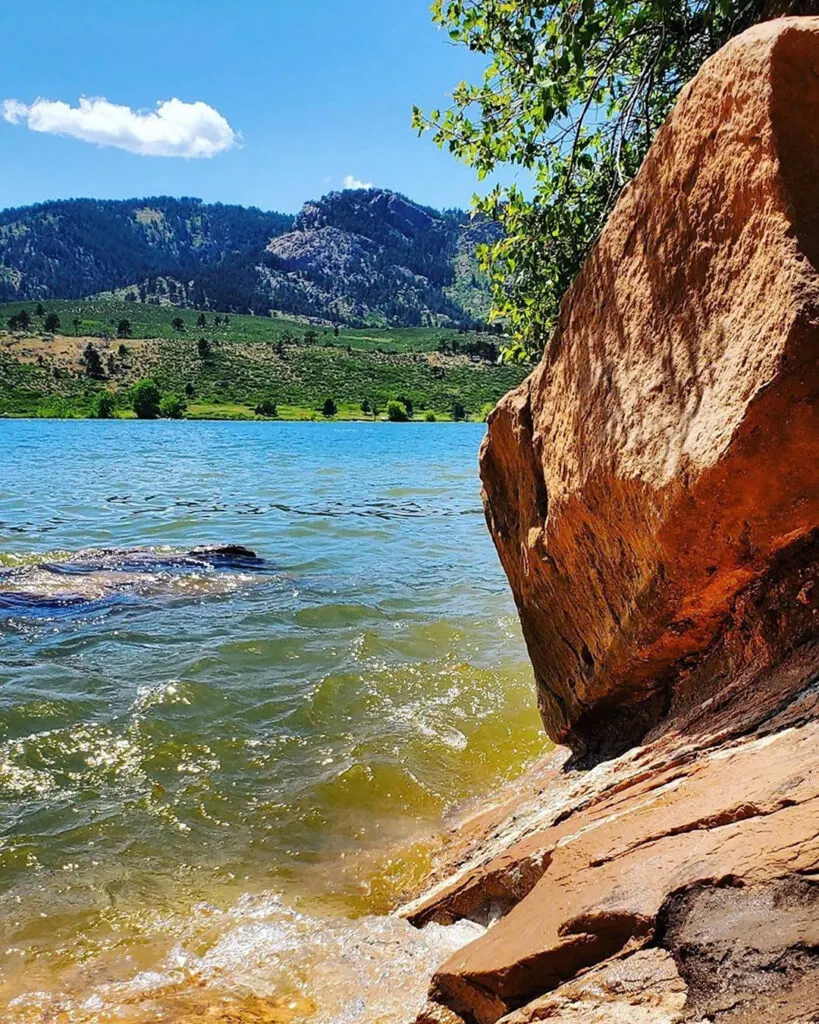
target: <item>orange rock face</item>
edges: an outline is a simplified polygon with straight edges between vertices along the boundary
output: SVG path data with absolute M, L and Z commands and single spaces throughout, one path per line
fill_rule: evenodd
M 817 416 L 819 316 L 819 18 L 789 18 L 748 31 L 711 59 L 685 91 L 564 302 L 557 334 L 537 371 L 494 412 L 480 459 L 488 523 L 515 595 L 537 678 L 541 710 L 549 734 L 575 751 L 553 755 L 456 831 L 434 888 L 402 911 L 417 926 L 469 918 L 487 929 L 437 970 L 418 1024 L 686 1024 L 806 1024 L 819 1021 L 819 427 Z
M 555 762 L 537 766 L 519 798 L 464 825 L 454 847 L 449 877 L 403 912 L 416 924 L 452 922 L 464 917 L 489 925 L 484 935 L 451 957 L 434 975 L 430 1007 L 419 1021 L 434 1020 L 439 1006 L 466 1022 L 517 1024 L 538 1020 L 645 1022 L 813 1022 L 819 1013 L 819 886 L 819 641 L 817 635 L 819 580 L 814 540 L 777 566 L 777 578 L 756 582 L 743 596 L 739 616 L 685 680 L 687 690 L 675 709 L 638 747 L 589 771 L 568 771 Z M 765 1015 L 754 1016 L 763 995 L 772 1003 Z
M 819 20 L 804 18 L 769 23 L 742 35 L 709 61 L 685 90 L 562 305 L 559 327 L 539 367 L 492 415 L 480 462 L 490 531 L 514 592 L 536 676 L 543 719 L 549 735 L 582 751 L 633 740 L 668 708 L 675 673 L 710 645 L 740 591 L 765 574 L 778 554 L 814 529 L 819 519 L 817 385 L 819 327 Z

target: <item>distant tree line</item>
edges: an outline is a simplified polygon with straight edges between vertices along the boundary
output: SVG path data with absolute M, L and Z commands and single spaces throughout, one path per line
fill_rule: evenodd
M 465 355 L 493 363 L 498 361 L 500 353 L 497 343 L 488 339 L 480 338 L 468 338 L 464 340 L 457 338 L 443 338 L 438 342 L 437 349 L 440 353 L 448 355 Z

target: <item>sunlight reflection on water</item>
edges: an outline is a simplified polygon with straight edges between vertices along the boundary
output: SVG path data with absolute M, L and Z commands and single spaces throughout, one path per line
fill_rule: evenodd
M 518 770 L 543 749 L 528 666 L 511 600 L 480 514 L 475 462 L 483 428 L 476 425 L 162 423 L 3 421 L 0 428 L 0 592 L 10 571 L 31 593 L 39 562 L 63 559 L 81 549 L 162 546 L 167 555 L 214 543 L 246 544 L 264 560 L 261 571 L 162 568 L 152 571 L 62 580 L 67 589 L 89 587 L 76 605 L 0 610 L 0 787 L 3 950 L 0 954 L 0 1001 L 4 1021 L 37 1022 L 59 1009 L 66 1021 L 144 1020 L 211 1021 L 216 1008 L 241 1003 L 242 1020 L 401 1020 L 428 967 L 469 937 L 469 929 L 417 931 L 383 914 L 426 870 L 445 809 Z

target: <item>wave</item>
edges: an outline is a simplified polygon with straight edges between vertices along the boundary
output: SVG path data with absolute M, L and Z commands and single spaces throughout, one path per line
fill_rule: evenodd
M 125 1019 L 140 1024 L 161 1019 L 173 1024 L 209 1020 L 221 1024 L 241 1020 L 253 1024 L 310 1021 L 314 1024 L 403 1024 L 424 1003 L 428 977 L 436 964 L 484 932 L 481 926 L 465 920 L 449 926 L 432 923 L 420 930 L 395 916 L 368 916 L 356 919 L 319 917 L 296 910 L 274 894 L 246 895 L 224 911 L 203 902 L 190 908 L 187 918 L 157 921 L 166 939 L 176 936 L 167 954 L 152 966 L 122 979 L 102 981 L 73 993 L 67 986 L 55 986 L 56 991 L 28 993 L 15 999 L 9 1007 L 9 1024 L 57 1018 L 76 1024 Z

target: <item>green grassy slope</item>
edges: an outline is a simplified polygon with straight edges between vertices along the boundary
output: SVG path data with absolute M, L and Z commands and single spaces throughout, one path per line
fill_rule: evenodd
M 44 302 L 45 312 L 59 315 L 61 334 L 73 333 L 75 316 L 81 320 L 78 339 L 39 337 L 43 317 L 35 316 L 27 338 L 0 337 L 0 415 L 88 415 L 101 391 L 110 391 L 120 412 L 127 415 L 130 405 L 129 390 L 135 381 L 150 375 L 164 393 L 187 394 L 189 415 L 221 417 L 252 416 L 254 407 L 264 398 L 277 402 L 282 418 L 312 417 L 329 397 L 336 401 L 340 417 L 362 417 L 360 403 L 374 400 L 383 414 L 390 398 L 409 396 L 419 414 L 432 409 L 438 418 L 447 418 L 458 401 L 474 419 L 526 374 L 520 367 L 440 353 L 438 347 L 465 346 L 488 339 L 451 330 L 425 328 L 389 329 L 341 329 L 337 337 L 332 328 L 291 319 L 231 315 L 228 324 L 213 325 L 214 314 L 206 314 L 206 327 L 196 326 L 198 312 L 124 302 Z M 90 380 L 79 358 L 90 335 L 106 367 L 104 380 Z M 0 305 L 0 325 L 24 305 L 33 316 L 34 303 Z M 115 339 L 116 323 L 124 317 L 132 323 L 132 339 Z M 208 339 L 211 354 L 202 359 L 196 343 L 201 336 Z M 181 316 L 186 330 L 175 331 L 170 321 Z
M 440 341 L 463 337 L 478 337 L 473 333 L 447 328 L 349 328 L 340 326 L 336 336 L 332 326 L 283 315 L 269 317 L 235 314 L 228 314 L 229 325 L 213 323 L 224 314 L 205 312 L 206 327 L 197 326 L 200 311 L 167 305 L 152 305 L 105 298 L 90 298 L 79 300 L 46 300 L 42 304 L 46 314 L 54 313 L 60 318 L 60 334 L 69 335 L 116 337 L 117 325 L 121 319 L 128 319 L 132 326 L 131 337 L 137 339 L 197 338 L 203 336 L 216 341 L 276 342 L 288 336 L 302 342 L 306 332 L 315 332 L 318 341 L 365 350 L 383 349 L 390 352 L 435 351 Z M 25 308 L 32 317 L 31 333 L 42 330 L 44 317 L 35 315 L 36 303 L 30 302 L 0 303 L 0 329 L 5 328 L 9 318 Z M 176 317 L 183 321 L 184 330 L 180 333 L 171 324 Z M 75 328 L 75 318 L 79 320 L 79 326 Z

